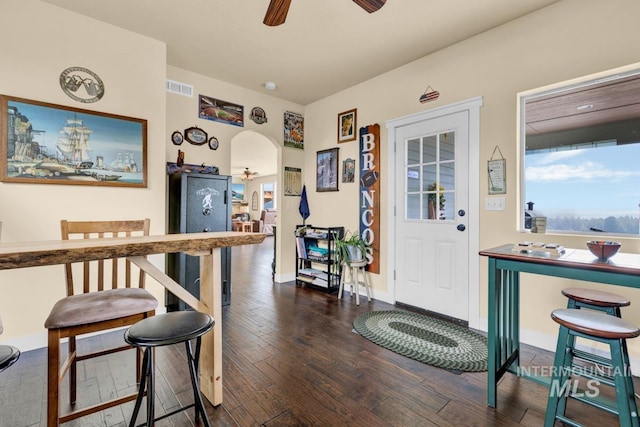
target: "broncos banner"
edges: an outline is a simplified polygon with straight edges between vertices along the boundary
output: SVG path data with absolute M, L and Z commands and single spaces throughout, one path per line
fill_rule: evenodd
M 379 273 L 380 269 L 379 251 L 380 247 L 380 150 L 380 127 L 378 123 L 359 128 L 360 174 L 360 224 L 359 229 L 361 237 L 371 246 L 367 249 L 367 270 L 374 273 Z

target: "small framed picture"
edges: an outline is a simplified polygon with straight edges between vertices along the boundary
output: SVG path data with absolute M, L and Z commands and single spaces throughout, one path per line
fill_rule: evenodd
M 348 142 L 356 139 L 357 119 L 357 109 L 352 109 L 338 114 L 338 143 Z
M 184 130 L 184 138 L 190 143 L 196 145 L 202 145 L 207 143 L 208 138 L 208 134 L 204 130 L 197 127 L 191 127 Z
M 174 145 L 181 145 L 183 141 L 183 136 L 181 132 L 177 131 L 176 131 L 172 133 L 171 139 Z
M 317 187 L 316 191 L 319 192 L 338 191 L 338 158 L 339 148 L 334 148 L 332 149 L 323 150 L 317 152 Z
M 219 143 L 216 137 L 210 137 L 208 143 L 210 149 L 213 150 L 217 150 Z
M 345 183 L 353 183 L 355 176 L 355 160 L 350 158 L 349 158 L 343 161 L 342 182 Z

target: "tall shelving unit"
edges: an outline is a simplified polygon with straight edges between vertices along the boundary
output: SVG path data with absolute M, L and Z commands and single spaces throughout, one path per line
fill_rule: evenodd
M 335 239 L 344 237 L 344 227 L 316 227 L 309 225 L 304 226 L 300 225 L 296 227 L 296 283 L 325 289 L 328 292 L 337 291 L 339 284 L 341 266 L 335 261 Z M 299 231 L 304 229 L 304 233 Z

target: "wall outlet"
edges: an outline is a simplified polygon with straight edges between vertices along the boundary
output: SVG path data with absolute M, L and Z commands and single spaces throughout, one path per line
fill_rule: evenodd
M 485 200 L 485 210 L 490 211 L 504 211 L 505 209 L 505 198 L 503 197 L 486 197 Z

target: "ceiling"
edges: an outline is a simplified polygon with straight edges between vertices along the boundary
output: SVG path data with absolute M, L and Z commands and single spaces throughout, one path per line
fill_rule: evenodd
M 558 1 L 551 0 L 390 0 L 377 12 L 369 14 L 351 0 L 293 0 L 284 24 L 272 28 L 262 23 L 270 0 L 42 0 L 70 10 L 164 42 L 167 46 L 167 62 L 171 65 L 300 104 L 306 105 L 359 83 Z M 266 90 L 264 82 L 276 82 L 275 91 Z
M 554 3 L 559 0 L 390 0 L 377 12 L 369 14 L 351 0 L 293 0 L 284 24 L 270 28 L 262 23 L 270 0 L 42 0 L 78 13 L 164 42 L 167 46 L 167 61 L 170 65 L 303 105 L 309 104 L 485 31 Z M 231 175 L 241 174 L 246 167 L 265 176 L 277 173 L 277 162 L 263 161 L 276 155 L 271 145 L 249 143 L 255 155 L 248 159 L 241 150 L 231 156 Z M 276 90 L 270 91 L 265 86 L 265 82 L 276 82 Z

